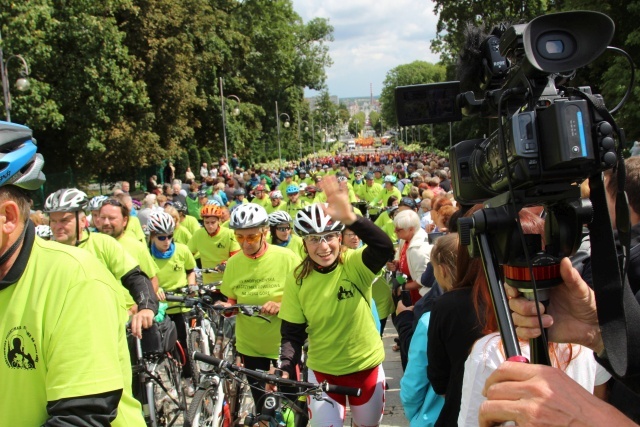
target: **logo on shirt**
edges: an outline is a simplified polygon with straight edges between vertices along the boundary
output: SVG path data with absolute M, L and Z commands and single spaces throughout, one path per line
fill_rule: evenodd
M 342 286 L 340 286 L 339 291 L 337 295 L 337 297 L 339 301 L 349 298 L 353 298 L 354 295 L 352 290 L 347 290 Z
M 217 245 L 217 248 L 221 249 L 226 247 L 225 246 L 222 242 L 221 243 L 220 241 Z
M 3 348 L 6 365 L 11 368 L 28 370 L 35 369 L 36 364 L 39 360 L 35 340 L 29 332 L 26 326 L 18 326 L 11 329 L 5 339 Z

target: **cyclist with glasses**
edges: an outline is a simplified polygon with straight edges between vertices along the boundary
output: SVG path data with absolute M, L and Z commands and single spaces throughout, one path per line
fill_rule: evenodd
M 271 244 L 289 249 L 295 253 L 301 258 L 306 256 L 304 249 L 304 245 L 301 238 L 292 232 L 292 217 L 286 212 L 282 211 L 278 211 L 268 215 L 269 228 L 270 227 Z
M 287 249 L 268 244 L 267 239 L 269 228 L 268 216 L 265 209 L 257 204 L 251 203 L 237 207 L 231 214 L 230 227 L 234 232 L 243 252 L 229 259 L 224 273 L 221 291 L 228 299 L 229 304 L 262 305 L 262 314 L 268 316 L 270 323 L 258 318 L 247 316 L 239 316 L 236 320 L 236 347 L 246 368 L 268 371 L 277 362 L 280 342 L 280 320 L 277 316 L 284 288 L 284 279 L 300 262 L 299 256 Z M 252 396 L 257 407 L 261 407 L 264 392 L 252 386 Z M 257 380 L 250 380 L 250 384 L 256 384 Z
M 57 190 L 46 198 L 44 209 L 49 215 L 53 238 L 56 242 L 66 245 L 79 247 L 93 254 L 129 292 L 122 291 L 127 307 L 137 304 L 137 313 L 131 318 L 131 329 L 133 334 L 139 338 L 142 334 L 142 328 L 150 328 L 158 308 L 158 303 L 153 285 L 149 278 L 141 269 L 138 262 L 114 239 L 102 233 L 91 233 L 85 228 L 86 220 L 84 209 L 88 200 L 85 193 L 75 188 Z
M 355 424 L 362 426 L 374 426 L 380 423 L 384 407 L 384 386 L 385 378 L 382 365 L 385 356 L 382 342 L 371 312 L 372 281 L 387 261 L 393 258 L 393 244 L 381 230 L 368 220 L 353 214 L 346 187 L 341 187 L 334 176 L 326 176 L 322 182 L 328 201 L 327 205 L 314 204 L 300 211 L 294 221 L 295 230 L 302 237 L 308 255 L 287 279 L 279 316 L 282 320 L 281 368 L 291 375 L 300 359 L 302 346 L 308 333 L 309 348 L 308 352 L 309 382 L 326 381 L 333 384 L 361 387 L 361 397 L 349 397 L 348 401 Z M 328 401 L 308 399 L 311 426 L 343 426 L 347 401 L 345 396 L 327 395 Z M 341 232 L 346 225 L 362 239 L 366 247 L 351 251 L 341 251 Z
M 11 123 L 0 123 L 0 210 L 2 214 L 0 261 L 0 336 L 4 345 L 3 360 L 0 364 L 0 424 L 8 426 L 47 426 L 78 425 L 135 427 L 143 426 L 142 409 L 131 393 L 132 376 L 124 326 L 126 319 L 121 287 L 101 263 L 86 251 L 36 238 L 33 223 L 29 221 L 30 191 L 39 190 L 46 180 L 41 171 L 44 161 L 41 155 L 36 153 L 36 146 L 29 128 Z
M 147 225 L 150 235 L 150 251 L 153 259 L 158 269 L 158 279 L 159 283 L 158 296 L 159 300 L 165 300 L 165 291 L 170 291 L 189 286 L 196 286 L 196 277 L 195 272 L 196 262 L 191 252 L 187 246 L 173 241 L 175 228 L 175 223 L 171 215 L 165 212 L 153 212 L 149 217 Z M 183 348 L 187 349 L 187 339 L 186 320 L 182 312 L 189 312 L 189 308 L 181 307 L 179 303 L 170 302 L 166 312 L 176 325 L 179 340 Z M 183 374 L 187 379 L 191 376 L 189 359 L 191 355 L 187 355 L 187 361 L 183 368 Z M 188 394 L 193 394 L 191 389 Z
M 240 251 L 240 246 L 235 239 L 234 234 L 230 229 L 221 226 L 221 220 L 225 214 L 220 206 L 213 204 L 203 206 L 200 213 L 203 220 L 204 227 L 196 231 L 189 241 L 188 246 L 193 255 L 199 253 L 201 262 L 203 268 L 215 268 L 224 263 L 233 255 Z M 203 274 L 204 283 L 210 283 L 222 279 L 222 272 L 217 273 L 207 273 Z

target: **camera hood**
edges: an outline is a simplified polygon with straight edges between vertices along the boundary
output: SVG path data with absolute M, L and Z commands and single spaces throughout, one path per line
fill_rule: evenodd
M 534 19 L 524 28 L 522 40 L 527 60 L 531 66 L 540 71 L 547 73 L 558 73 L 567 72 L 588 65 L 600 56 L 606 49 L 613 37 L 615 28 L 613 21 L 606 15 L 598 12 L 588 11 L 573 11 L 546 15 Z

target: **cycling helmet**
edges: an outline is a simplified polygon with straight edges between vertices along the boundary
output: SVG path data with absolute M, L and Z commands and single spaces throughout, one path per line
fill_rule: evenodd
M 354 173 L 355 176 L 362 176 L 362 171 L 360 170 L 356 170 Z
M 109 197 L 104 195 L 99 195 L 101 196 L 96 196 L 92 198 L 89 202 L 88 207 L 89 211 L 97 211 L 100 209 L 103 202 L 109 199 Z
M 272 199 L 283 199 L 283 195 L 282 195 L 281 191 L 277 190 L 275 190 L 271 192 L 269 196 L 271 200 Z
M 44 209 L 46 213 L 57 212 L 75 212 L 83 210 L 86 206 L 88 202 L 87 195 L 83 192 L 74 188 L 68 189 L 61 189 L 49 195 L 45 202 Z
M 382 168 L 378 167 L 375 167 L 373 170 L 374 173 L 381 173 L 383 172 Z
M 338 176 L 337 177 L 337 181 L 340 182 L 346 182 L 348 180 L 346 176 L 342 175 Z
M 244 196 L 245 194 L 245 190 L 241 188 L 237 188 L 239 189 L 234 190 L 233 194 L 234 198 L 236 196 L 240 196 L 240 195 Z
M 41 154 L 35 152 L 37 149 L 35 140 L 32 136 L 32 131 L 27 127 L 12 123 L 4 122 L 0 122 L 0 186 L 7 185 L 13 185 L 26 190 L 35 190 L 41 187 L 45 181 L 45 177 L 42 171 L 44 160 Z
M 245 229 L 259 227 L 268 224 L 268 215 L 264 207 L 254 203 L 238 205 L 232 212 L 230 217 L 229 228 L 232 229 Z
M 286 191 L 287 195 L 289 195 L 299 193 L 300 190 L 298 186 L 299 185 L 293 184 L 286 186 Z
M 310 234 L 315 234 L 328 232 L 341 231 L 344 229 L 344 225 L 338 221 L 333 221 L 331 217 L 325 214 L 320 204 L 312 204 L 299 211 L 296 215 L 294 222 L 294 228 L 298 235 L 302 236 L 306 236 Z
M 53 234 L 51 229 L 50 226 L 46 225 L 39 225 L 35 227 L 35 229 L 36 235 L 44 239 L 49 239 L 51 238 Z
M 223 214 L 222 209 L 221 207 L 215 204 L 208 204 L 204 206 L 203 206 L 200 211 L 201 217 L 212 217 L 210 216 L 221 218 Z
M 300 182 L 299 188 L 300 192 L 306 191 L 305 190 L 307 187 L 308 186 L 307 183 L 303 183 L 305 182 L 301 183 Z
M 213 205 L 221 207 L 221 205 L 219 201 L 214 199 L 208 199 L 206 203 L 206 205 Z
M 314 186 L 308 186 L 305 188 L 305 192 L 307 195 L 312 194 L 310 195 L 315 195 L 317 191 L 317 188 Z
M 188 208 L 186 205 L 179 201 L 175 201 L 173 204 L 173 206 L 178 212 L 186 214 L 188 213 Z
M 288 212 L 284 211 L 277 211 L 268 215 L 268 221 L 270 226 L 275 226 L 282 223 L 290 223 L 293 221 L 291 217 Z
M 300 169 L 298 173 L 299 175 L 302 174 L 307 174 L 307 171 L 304 169 Z
M 367 172 L 365 175 L 365 180 L 373 180 L 375 178 L 373 173 L 371 172 Z
M 264 185 L 260 184 L 258 185 L 254 188 L 254 192 L 261 191 L 265 191 L 265 189 Z
M 417 206 L 418 207 L 416 202 L 413 198 L 409 197 L 402 197 L 398 205 L 399 206 L 404 206 L 408 207 L 413 210 L 417 210 Z
M 168 235 L 173 233 L 175 229 L 175 224 L 174 220 L 171 215 L 165 212 L 152 212 L 148 218 L 147 227 L 148 231 L 152 233 Z
M 414 172 L 410 174 L 410 178 L 412 179 L 421 177 L 421 174 L 418 172 Z
M 284 172 L 284 178 L 292 178 L 293 176 L 294 175 L 290 172 Z
M 396 183 L 397 179 L 394 175 L 387 175 L 386 177 L 385 175 L 384 181 L 385 183 L 389 183 L 394 184 Z
M 201 190 L 197 192 L 197 195 L 199 198 L 206 197 L 208 196 L 206 191 L 205 190 Z

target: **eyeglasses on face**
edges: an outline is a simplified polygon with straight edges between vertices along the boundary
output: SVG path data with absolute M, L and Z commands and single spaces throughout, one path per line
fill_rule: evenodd
M 169 235 L 160 235 L 156 236 L 159 241 L 166 241 L 167 239 L 172 240 L 173 238 L 173 234 Z
M 235 234 L 235 237 L 238 243 L 242 244 L 245 242 L 249 244 L 254 244 L 258 242 L 262 236 L 262 234 L 253 234 L 249 235 Z
M 346 238 L 351 238 L 356 237 L 358 236 L 354 233 L 345 233 L 344 236 Z
M 291 227 L 286 226 L 284 227 L 276 227 L 276 230 L 282 232 L 290 231 L 291 229 Z
M 323 241 L 329 244 L 333 243 L 339 239 L 340 233 L 334 232 L 336 233 L 330 233 L 322 235 L 317 235 L 315 234 L 309 235 L 304 238 L 307 243 L 311 245 L 320 245 Z

